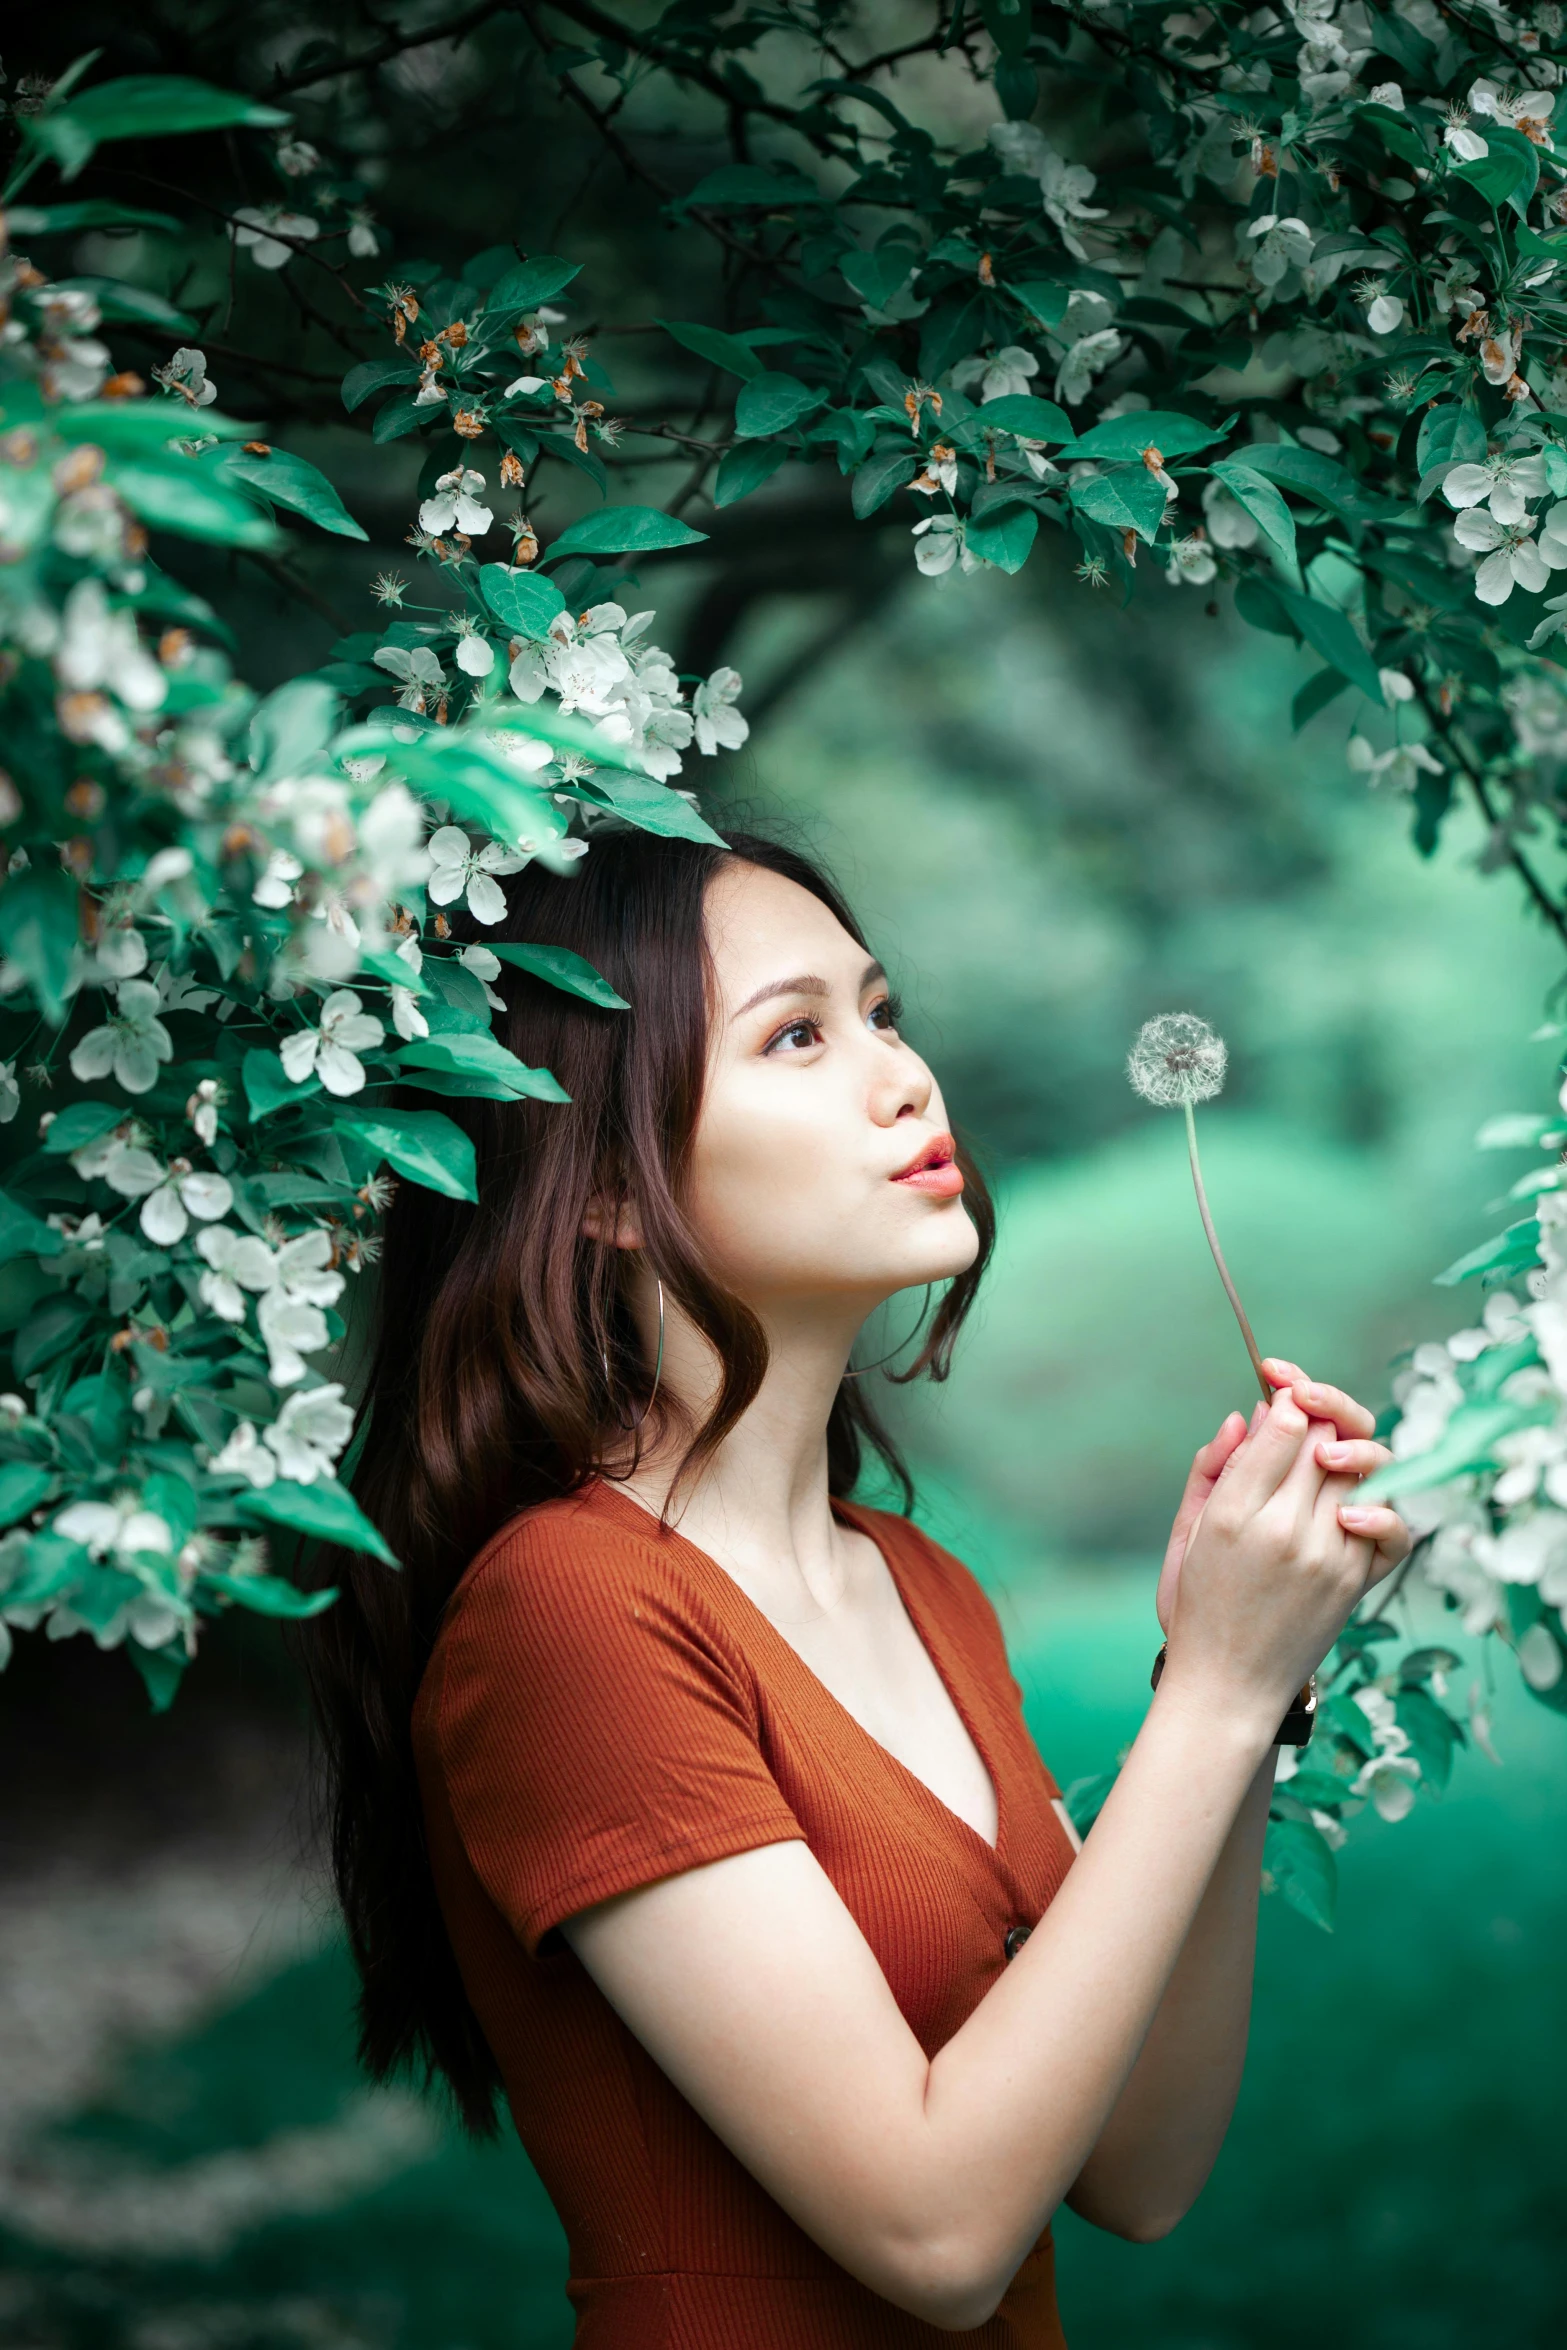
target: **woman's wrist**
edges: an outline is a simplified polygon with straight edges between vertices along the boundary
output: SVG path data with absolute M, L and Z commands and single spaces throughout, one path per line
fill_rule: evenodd
M 1292 1699 L 1281 1700 L 1222 1673 L 1202 1670 L 1167 1658 L 1154 1689 L 1154 1705 L 1202 1725 L 1257 1763 L 1277 1744 L 1281 1718 Z

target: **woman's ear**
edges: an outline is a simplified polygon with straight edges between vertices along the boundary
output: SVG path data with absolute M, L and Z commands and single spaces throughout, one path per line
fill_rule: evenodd
M 626 1250 L 639 1250 L 643 1245 L 641 1229 L 632 1204 L 623 1194 L 613 1198 L 603 1193 L 594 1193 L 583 1214 L 582 1229 L 585 1237 L 598 1243 Z

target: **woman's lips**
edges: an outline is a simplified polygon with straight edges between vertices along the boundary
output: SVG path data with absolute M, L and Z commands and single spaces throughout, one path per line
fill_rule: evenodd
M 916 1189 L 929 1196 L 940 1198 L 957 1197 L 964 1189 L 963 1174 L 955 1162 L 955 1142 L 949 1134 L 940 1134 L 931 1140 L 906 1169 L 892 1179 L 902 1187 Z

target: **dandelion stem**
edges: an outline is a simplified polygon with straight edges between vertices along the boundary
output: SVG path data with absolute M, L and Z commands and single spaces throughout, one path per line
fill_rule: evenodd
M 1208 1203 L 1200 1164 L 1193 1104 L 1188 1100 L 1184 1105 L 1191 1169 L 1200 1215 L 1218 1273 L 1238 1323 L 1264 1402 L 1271 1405 L 1274 1391 L 1265 1373 L 1253 1332 L 1224 1258 Z

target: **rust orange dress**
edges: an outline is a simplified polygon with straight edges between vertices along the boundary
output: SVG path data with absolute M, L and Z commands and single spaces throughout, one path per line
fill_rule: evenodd
M 841 1502 L 834 1509 L 879 1544 L 907 1610 L 994 1780 L 1000 1820 L 995 1850 L 860 1725 L 720 1565 L 603 1481 L 525 1513 L 494 1537 L 455 1590 L 415 1706 L 414 1739 L 437 1889 L 468 1994 L 499 2064 L 517 2130 L 566 2228 L 578 2350 L 1064 2350 L 1047 2227 L 987 2324 L 955 2335 L 926 2325 L 849 2276 L 781 2209 L 684 2099 L 620 2020 L 555 1927 L 601 1899 L 743 1850 L 803 1837 L 856 1919 L 927 2056 L 943 2047 L 1006 1967 L 1008 1935 L 1035 1922 L 1060 1886 L 1074 1852 L 1051 1802 L 1058 1791 L 1027 1731 L 994 1609 L 969 1571 L 904 1519 Z

